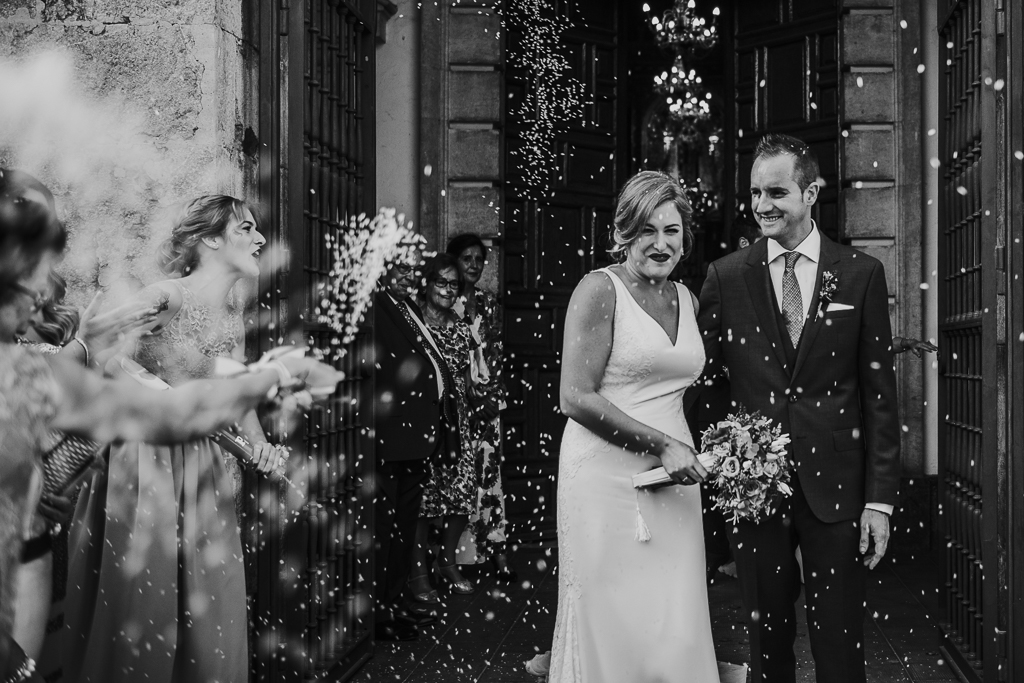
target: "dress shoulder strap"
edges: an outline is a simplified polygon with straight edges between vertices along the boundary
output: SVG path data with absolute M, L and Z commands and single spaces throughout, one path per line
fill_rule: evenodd
M 596 272 L 605 273 L 613 283 L 617 294 L 629 294 L 625 287 L 625 284 L 619 276 L 612 270 L 608 267 L 603 267 L 592 272 Z

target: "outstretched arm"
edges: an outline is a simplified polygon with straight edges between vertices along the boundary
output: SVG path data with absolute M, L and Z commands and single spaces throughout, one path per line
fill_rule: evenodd
M 277 371 L 268 369 L 229 380 L 196 380 L 167 391 L 150 390 L 131 379 L 109 380 L 65 360 L 50 358 L 54 375 L 63 392 L 53 424 L 55 428 L 104 443 L 118 440 L 175 443 L 200 437 L 229 426 L 258 405 L 281 379 Z M 334 371 L 310 359 L 299 358 L 287 360 L 289 372 L 301 377 L 308 373 L 318 375 L 317 384 L 329 384 Z

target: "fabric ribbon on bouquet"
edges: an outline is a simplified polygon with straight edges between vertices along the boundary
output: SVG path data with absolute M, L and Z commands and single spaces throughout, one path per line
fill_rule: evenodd
M 652 537 L 649 529 L 642 515 L 639 500 L 641 491 L 649 495 L 655 490 L 662 487 L 676 485 L 675 481 L 671 479 L 662 465 L 647 472 L 633 476 L 633 486 L 635 490 L 636 500 L 635 541 L 643 542 L 649 542 Z M 699 462 L 710 475 L 717 465 L 717 458 L 710 452 L 702 452 L 696 454 Z

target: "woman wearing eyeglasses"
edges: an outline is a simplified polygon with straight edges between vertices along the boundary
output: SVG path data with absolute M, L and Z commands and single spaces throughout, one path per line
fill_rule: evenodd
M 456 560 L 458 542 L 476 506 L 478 484 L 468 416 L 469 402 L 477 396 L 476 384 L 486 380 L 471 371 L 471 358 L 480 349 L 469 327 L 453 310 L 464 282 L 455 257 L 442 253 L 429 260 L 424 269 L 425 288 L 422 305 L 425 321 L 449 367 L 455 388 L 461 446 L 460 456 L 455 463 L 431 462 L 429 478 L 424 487 L 410 579 L 410 590 L 415 600 L 430 603 L 437 601 L 431 590 L 427 559 L 427 539 L 430 525 L 439 523 L 441 527 L 440 555 L 437 564 L 440 581 L 454 593 L 471 594 L 474 586 L 458 571 Z

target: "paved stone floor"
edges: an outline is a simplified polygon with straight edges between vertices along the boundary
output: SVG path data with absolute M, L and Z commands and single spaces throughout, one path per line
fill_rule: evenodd
M 522 547 L 514 557 L 521 579 L 513 586 L 498 585 L 487 574 L 470 575 L 479 586 L 474 596 L 441 596 L 445 602 L 440 623 L 424 629 L 416 643 L 378 644 L 375 656 L 354 679 L 359 682 L 456 683 L 533 683 L 537 680 L 524 671 L 524 662 L 550 646 L 557 594 L 556 551 L 550 548 Z M 937 595 L 934 564 L 927 556 L 905 561 L 887 562 L 871 573 L 866 621 L 868 679 L 870 683 L 951 683 L 958 680 L 939 655 L 935 616 Z M 718 660 L 735 663 L 747 662 L 747 634 L 735 580 L 724 578 L 710 587 L 711 613 Z M 814 674 L 805 624 L 800 623 L 798 643 L 798 682 L 813 683 Z

